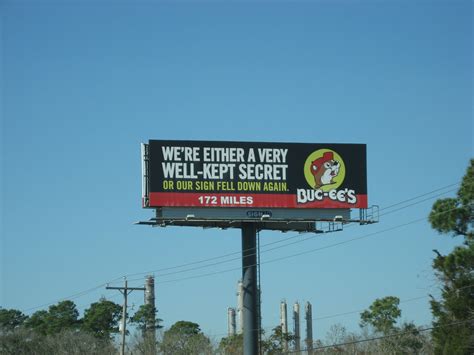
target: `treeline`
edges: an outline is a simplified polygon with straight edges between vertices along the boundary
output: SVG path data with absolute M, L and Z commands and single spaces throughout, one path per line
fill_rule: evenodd
M 122 315 L 122 307 L 119 305 L 105 299 L 101 299 L 97 302 L 93 303 L 86 309 L 82 318 L 79 317 L 79 312 L 73 301 L 66 300 L 50 306 L 48 310 L 40 310 L 28 316 L 18 310 L 10 309 L 0 309 L 0 354 L 7 354 L 115 354 L 116 350 L 112 341 L 113 335 L 119 331 L 118 323 Z M 142 325 L 141 320 L 137 318 L 135 322 L 138 326 Z M 139 309 L 137 313 L 143 310 Z
M 120 331 L 118 327 L 121 316 L 121 305 L 102 299 L 86 309 L 81 319 L 73 301 L 63 301 L 49 307 L 47 311 L 38 311 L 29 317 L 17 310 L 0 309 L 0 354 L 6 354 L 56 355 L 63 354 L 116 354 L 118 350 L 118 343 L 113 336 Z M 433 350 L 430 334 L 421 332 L 413 323 L 404 324 L 398 328 L 396 324 L 401 315 L 398 297 L 386 297 L 377 300 L 365 311 L 361 315 L 361 334 L 349 333 L 340 325 L 333 326 L 328 333 L 325 340 L 316 340 L 313 345 L 313 354 L 347 353 L 358 354 L 380 354 L 384 353 L 401 354 L 432 354 Z M 159 328 L 161 320 L 156 318 L 156 311 L 147 306 L 142 306 L 130 319 L 131 323 L 136 325 L 139 331 L 128 339 L 127 354 L 141 354 L 146 355 L 159 354 L 170 355 L 213 354 L 232 355 L 243 354 L 243 334 L 222 338 L 219 343 L 214 342 L 202 332 L 198 324 L 188 321 L 179 321 L 174 324 L 159 337 L 158 342 L 151 334 Z M 296 348 L 296 339 L 292 333 L 284 333 L 278 325 L 268 334 L 262 331 L 260 346 L 264 354 L 280 354 L 293 352 Z M 381 336 L 388 336 L 366 342 L 360 341 Z M 302 341 L 301 350 L 306 353 L 306 346 Z M 149 329 L 154 317 L 155 329 Z

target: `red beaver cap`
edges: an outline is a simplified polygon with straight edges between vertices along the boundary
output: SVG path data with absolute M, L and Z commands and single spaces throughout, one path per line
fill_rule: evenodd
M 325 152 L 322 157 L 321 157 L 317 159 L 312 162 L 313 165 L 320 166 L 326 162 L 332 160 L 333 160 L 333 152 Z

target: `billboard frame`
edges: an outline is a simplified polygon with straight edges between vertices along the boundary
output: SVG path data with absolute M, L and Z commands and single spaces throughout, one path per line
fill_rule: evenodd
M 271 230 L 321 233 L 339 231 L 343 230 L 344 223 L 358 223 L 362 225 L 377 223 L 379 219 L 379 206 L 346 208 L 311 208 L 305 209 L 265 207 L 238 207 L 224 208 L 220 207 L 172 206 L 150 206 L 150 150 L 148 144 L 142 143 L 141 148 L 142 178 L 142 207 L 155 209 L 155 216 L 147 221 L 136 222 L 136 224 L 156 227 L 179 226 L 226 229 L 231 228 L 241 228 L 242 255 L 243 309 L 243 349 L 245 355 L 256 355 L 259 349 L 260 323 L 261 318 L 260 314 L 259 279 L 257 272 L 260 266 L 260 250 L 257 244 L 257 233 L 262 230 Z M 360 209 L 358 218 L 351 218 L 351 209 Z M 326 229 L 321 225 L 327 225 Z

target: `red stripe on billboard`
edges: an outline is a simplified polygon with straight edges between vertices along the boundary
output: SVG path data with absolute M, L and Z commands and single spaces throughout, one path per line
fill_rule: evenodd
M 149 207 L 229 207 L 260 208 L 368 208 L 367 195 L 356 195 L 357 199 L 356 203 L 351 203 L 336 201 L 328 197 L 323 199 L 304 203 L 298 203 L 296 195 L 286 194 L 244 194 L 240 193 L 236 194 L 216 193 L 180 193 L 158 192 L 150 192 Z

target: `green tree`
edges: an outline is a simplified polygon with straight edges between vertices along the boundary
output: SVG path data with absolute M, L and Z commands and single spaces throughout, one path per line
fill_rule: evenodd
M 162 342 L 160 345 L 161 351 L 166 355 L 177 355 L 200 354 L 212 354 L 213 350 L 210 341 L 202 332 L 198 324 L 187 321 L 178 321 L 168 330 L 164 333 Z
M 397 319 L 401 316 L 401 312 L 398 306 L 400 302 L 399 298 L 393 296 L 389 296 L 381 299 L 377 299 L 370 305 L 369 309 L 361 313 L 361 327 L 368 325 L 372 326 L 376 331 L 386 334 L 395 329 L 395 325 L 397 321 Z
M 432 227 L 440 233 L 462 238 L 463 242 L 461 246 L 456 247 L 449 255 L 443 255 L 434 249 L 436 256 L 433 262 L 435 272 L 442 285 L 442 294 L 439 300 L 432 298 L 431 305 L 435 327 L 432 333 L 435 345 L 435 354 L 470 354 L 474 352 L 474 235 L 473 225 L 474 205 L 474 159 L 472 159 L 455 198 L 438 199 L 433 205 L 429 218 Z
M 237 334 L 235 335 L 222 338 L 219 344 L 219 351 L 221 354 L 230 355 L 239 355 L 243 354 L 243 334 Z
M 10 331 L 22 325 L 28 318 L 28 316 L 24 315 L 21 311 L 13 309 L 6 309 L 0 308 L 0 328 L 7 331 Z
M 25 322 L 25 326 L 34 330 L 39 333 L 45 336 L 48 332 L 48 323 L 47 319 L 48 315 L 48 312 L 44 310 L 39 310 L 31 315 Z
M 419 354 L 423 348 L 423 336 L 418 330 L 418 329 L 414 323 L 405 323 L 400 327 L 399 331 L 401 335 L 396 338 L 390 339 L 396 346 L 401 354 Z
M 131 322 L 137 325 L 137 326 L 142 332 L 146 332 L 147 330 L 151 330 L 152 325 L 154 321 L 154 329 L 159 329 L 163 327 L 159 324 L 162 322 L 162 319 L 156 317 L 157 311 L 154 306 L 150 304 L 141 305 L 135 314 L 131 318 Z
M 73 329 L 78 328 L 79 324 L 79 313 L 74 302 L 69 300 L 58 302 L 58 303 L 49 307 L 47 318 L 48 324 L 48 334 L 55 334 L 67 329 Z
M 281 326 L 276 326 L 278 327 L 273 328 L 272 332 L 268 338 L 261 342 L 261 346 L 264 352 L 270 354 L 268 355 L 275 354 L 279 354 L 283 353 L 288 349 L 292 347 L 292 344 L 295 340 L 295 336 L 289 332 L 284 334 Z
M 31 328 L 44 335 L 51 334 L 56 334 L 67 329 L 77 329 L 80 324 L 79 317 L 78 319 L 79 313 L 73 301 L 66 300 L 57 303 L 56 305 L 51 305 L 48 311 L 41 310 L 34 313 L 25 323 L 27 327 Z
M 118 323 L 120 319 L 122 311 L 122 307 L 114 303 L 103 298 L 98 302 L 92 303 L 89 308 L 85 310 L 83 319 L 82 320 L 81 328 L 86 331 L 92 333 L 96 338 L 109 339 L 112 333 L 119 333 Z

